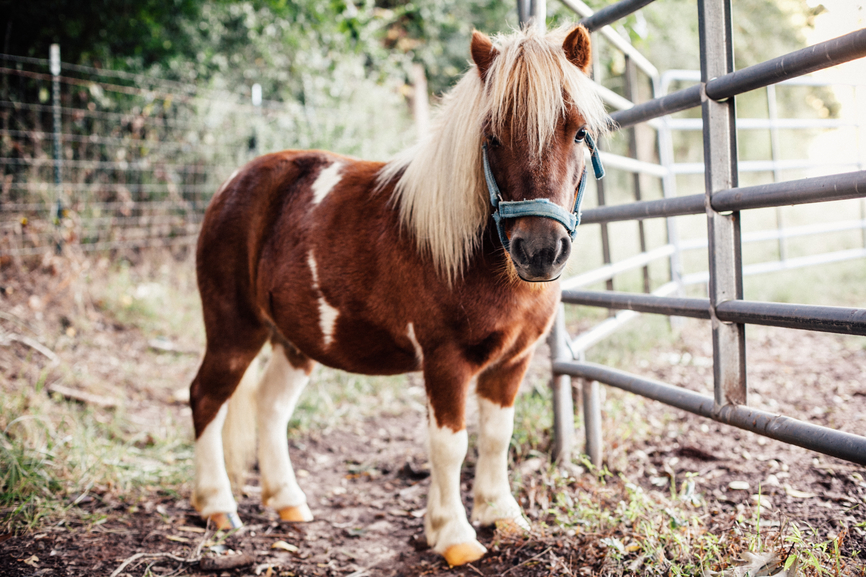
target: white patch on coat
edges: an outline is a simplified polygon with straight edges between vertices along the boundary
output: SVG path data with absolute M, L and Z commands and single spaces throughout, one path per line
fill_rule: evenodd
M 491 525 L 498 520 L 507 519 L 513 520 L 528 531 L 529 526 L 522 514 L 520 507 L 511 492 L 508 479 L 507 462 L 508 450 L 513 429 L 514 408 L 502 406 L 486 399 L 478 398 L 479 414 L 479 452 L 473 489 L 474 495 L 474 504 L 471 518 L 473 522 L 482 525 Z
M 428 411 L 429 456 L 431 467 L 431 480 L 425 517 L 425 532 L 428 544 L 436 552 L 441 554 L 451 546 L 476 540 L 476 532 L 468 522 L 460 494 L 460 470 L 468 448 L 468 435 L 465 429 L 455 432 L 448 427 L 439 427 L 431 408 Z
M 224 403 L 214 418 L 206 427 L 195 443 L 195 479 L 192 500 L 194 506 L 204 518 L 216 513 L 236 513 L 237 505 L 232 495 L 230 483 L 225 465 L 221 433 L 226 417 L 228 405 Z
M 222 193 L 235 178 L 239 173 L 241 169 L 237 169 L 231 174 L 227 180 L 223 182 L 223 184 L 219 187 L 214 196 L 215 197 Z
M 318 304 L 320 328 L 322 332 L 325 347 L 329 346 L 333 340 L 333 336 L 335 324 L 340 312 L 328 303 L 321 292 L 318 279 L 317 264 L 311 251 L 308 255 L 308 265 L 311 271 L 313 283 L 313 289 L 319 292 Z
M 257 419 L 259 428 L 258 460 L 261 474 L 262 500 L 264 505 L 278 509 L 303 505 L 306 501 L 305 495 L 298 485 L 290 460 L 286 432 L 287 426 L 301 393 L 310 379 L 304 370 L 292 367 L 287 358 L 282 344 L 274 344 L 273 353 L 256 392 Z
M 423 364 L 423 351 L 416 337 L 413 323 L 409 322 L 407 326 L 407 335 L 415 350 L 415 355 L 419 365 Z
M 324 343 L 327 348 L 333 340 L 333 334 L 336 321 L 340 311 L 330 305 L 325 300 L 320 294 L 319 301 L 320 327 L 323 334 Z
M 340 172 L 343 167 L 343 163 L 336 162 L 321 170 L 316 180 L 312 186 L 313 197 L 312 202 L 313 206 L 319 204 L 341 180 Z

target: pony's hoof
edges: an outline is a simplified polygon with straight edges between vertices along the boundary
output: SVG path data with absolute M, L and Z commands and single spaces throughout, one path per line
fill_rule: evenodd
M 215 513 L 208 516 L 206 520 L 213 524 L 217 530 L 230 530 L 239 528 L 244 525 L 235 511 L 230 513 Z
M 287 507 L 283 508 L 278 511 L 281 520 L 289 522 L 308 522 L 313 520 L 313 516 L 307 504 L 305 503 L 295 507 Z
M 485 547 L 481 545 L 478 541 L 471 541 L 450 546 L 444 551 L 443 555 L 447 563 L 452 567 L 462 565 L 473 562 L 483 557 L 487 551 Z

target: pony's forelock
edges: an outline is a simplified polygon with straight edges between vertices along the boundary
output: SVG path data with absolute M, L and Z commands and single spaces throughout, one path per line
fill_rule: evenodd
M 575 106 L 584 118 L 590 131 L 597 135 L 607 130 L 609 120 L 592 81 L 565 57 L 562 44 L 570 28 L 562 27 L 542 36 L 532 28 L 493 38 L 498 54 L 487 73 L 487 87 L 473 65 L 452 90 L 444 96 L 428 136 L 413 147 L 397 155 L 379 172 L 378 180 L 380 188 L 395 180 L 393 199 L 399 210 L 402 225 L 414 234 L 419 250 L 429 253 L 437 270 L 451 282 L 460 277 L 480 242 L 480 237 L 490 213 L 489 201 L 481 165 L 482 129 L 488 121 L 496 132 L 508 121 L 518 123 L 512 127 L 528 137 L 531 150 L 540 158 L 553 136 L 558 122 L 569 106 Z

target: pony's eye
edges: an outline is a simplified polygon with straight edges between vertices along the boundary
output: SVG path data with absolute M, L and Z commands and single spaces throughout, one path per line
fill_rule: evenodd
M 501 141 L 495 136 L 492 135 L 488 136 L 488 141 L 491 146 L 496 148 L 501 146 Z
M 587 133 L 586 128 L 582 128 L 577 131 L 577 132 L 574 138 L 574 142 L 576 143 L 580 143 L 584 141 L 586 137 Z

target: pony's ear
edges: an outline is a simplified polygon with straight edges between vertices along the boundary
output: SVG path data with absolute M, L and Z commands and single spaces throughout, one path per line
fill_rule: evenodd
M 491 65 L 498 54 L 498 50 L 493 45 L 492 41 L 488 36 L 481 32 L 474 30 L 472 35 L 471 44 L 471 52 L 472 58 L 477 67 L 479 75 L 483 81 L 486 77 L 488 71 Z
M 582 25 L 578 25 L 568 34 L 563 43 L 563 49 L 568 60 L 587 75 L 591 66 L 592 57 L 590 36 L 586 28 Z

